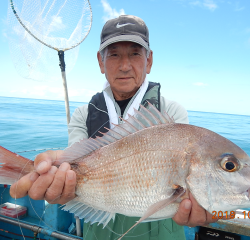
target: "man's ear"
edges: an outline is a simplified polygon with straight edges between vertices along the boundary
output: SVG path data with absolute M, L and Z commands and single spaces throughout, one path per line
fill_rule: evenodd
M 147 69 L 146 73 L 149 74 L 150 73 L 153 62 L 153 52 L 151 49 L 150 52 L 148 59 L 147 57 L 147 68 L 146 71 Z
M 104 68 L 104 61 L 103 63 L 102 58 L 100 53 L 98 50 L 97 55 L 97 57 L 100 69 L 101 73 L 104 74 L 105 73 Z

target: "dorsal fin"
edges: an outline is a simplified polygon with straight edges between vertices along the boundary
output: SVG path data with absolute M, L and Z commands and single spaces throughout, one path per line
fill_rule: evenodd
M 139 111 L 135 109 L 134 110 L 134 117 L 140 121 L 142 124 L 143 122 L 144 127 L 145 126 L 147 127 L 145 128 L 150 127 L 155 125 L 145 116 Z
M 145 116 L 147 116 L 147 119 L 154 125 L 162 124 L 161 123 L 161 121 L 156 117 L 147 109 L 143 106 L 141 104 L 140 108 L 140 112 Z
M 173 117 L 170 117 L 168 113 L 164 111 L 163 117 L 164 116 L 166 120 L 167 118 L 168 123 L 175 123 L 175 121 Z
M 111 131 L 111 129 L 106 133 L 100 133 L 104 135 L 101 137 L 85 139 L 79 141 L 75 143 L 71 146 L 65 149 L 64 152 L 56 162 L 56 164 L 60 164 L 63 162 L 69 162 L 90 154 L 94 151 L 102 147 L 110 144 L 118 140 L 131 134 L 146 128 L 154 126 L 160 124 L 170 124 L 175 122 L 167 113 L 161 114 L 153 105 L 148 102 L 148 109 L 141 105 L 140 106 L 140 112 L 134 109 L 135 113 L 134 116 L 129 115 L 129 118 L 126 120 L 122 119 L 124 124 L 116 125 Z

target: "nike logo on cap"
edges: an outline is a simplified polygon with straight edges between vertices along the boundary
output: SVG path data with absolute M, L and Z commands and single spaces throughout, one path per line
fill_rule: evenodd
M 125 26 L 128 25 L 134 25 L 136 24 L 129 23 L 121 24 L 121 25 L 118 23 L 117 22 L 116 28 L 120 28 Z

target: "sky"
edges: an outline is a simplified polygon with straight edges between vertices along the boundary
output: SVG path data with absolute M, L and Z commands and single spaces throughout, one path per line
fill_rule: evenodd
M 71 50 L 76 59 L 70 58 L 70 53 L 65 52 L 66 70 L 68 88 L 70 101 L 88 102 L 93 94 L 102 90 L 105 77 L 100 71 L 96 56 L 100 42 L 100 34 L 105 21 L 123 14 L 135 15 L 143 19 L 149 28 L 150 40 L 150 46 L 153 52 L 154 61 L 151 73 L 147 76 L 148 80 L 161 83 L 161 93 L 168 99 L 177 101 L 188 110 L 246 115 L 250 115 L 250 1 L 246 0 L 128 0 L 124 1 L 110 0 L 90 0 L 93 14 L 93 19 L 91 31 L 81 45 L 79 49 Z M 13 47 L 10 43 L 9 33 L 10 29 L 7 19 L 8 0 L 2 0 L 0 4 L 0 96 L 43 99 L 64 100 L 60 69 L 57 61 L 52 61 L 50 57 L 46 58 L 46 67 L 53 70 L 53 74 L 58 75 L 57 80 L 50 80 L 46 75 L 46 68 L 43 72 L 42 79 L 38 80 L 27 79 L 22 76 L 22 70 L 26 63 L 13 56 Z M 68 19 L 62 16 L 56 21 L 66 27 Z M 55 57 L 57 60 L 57 54 L 55 50 Z M 12 50 L 11 56 L 10 46 Z

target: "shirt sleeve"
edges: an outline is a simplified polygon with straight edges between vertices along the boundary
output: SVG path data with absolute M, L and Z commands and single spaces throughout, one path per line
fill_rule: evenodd
M 88 138 L 88 134 L 87 129 L 86 122 L 88 114 L 88 104 L 82 106 L 77 108 L 72 115 L 70 122 L 68 126 L 68 131 L 69 135 L 68 142 L 68 146 L 70 146 L 74 143 L 80 141 L 81 139 Z
M 189 123 L 187 110 L 182 106 L 176 102 L 174 101 L 169 100 L 161 96 L 161 111 L 162 113 L 166 112 L 170 117 L 173 117 L 176 123 L 182 123 L 187 124 Z

